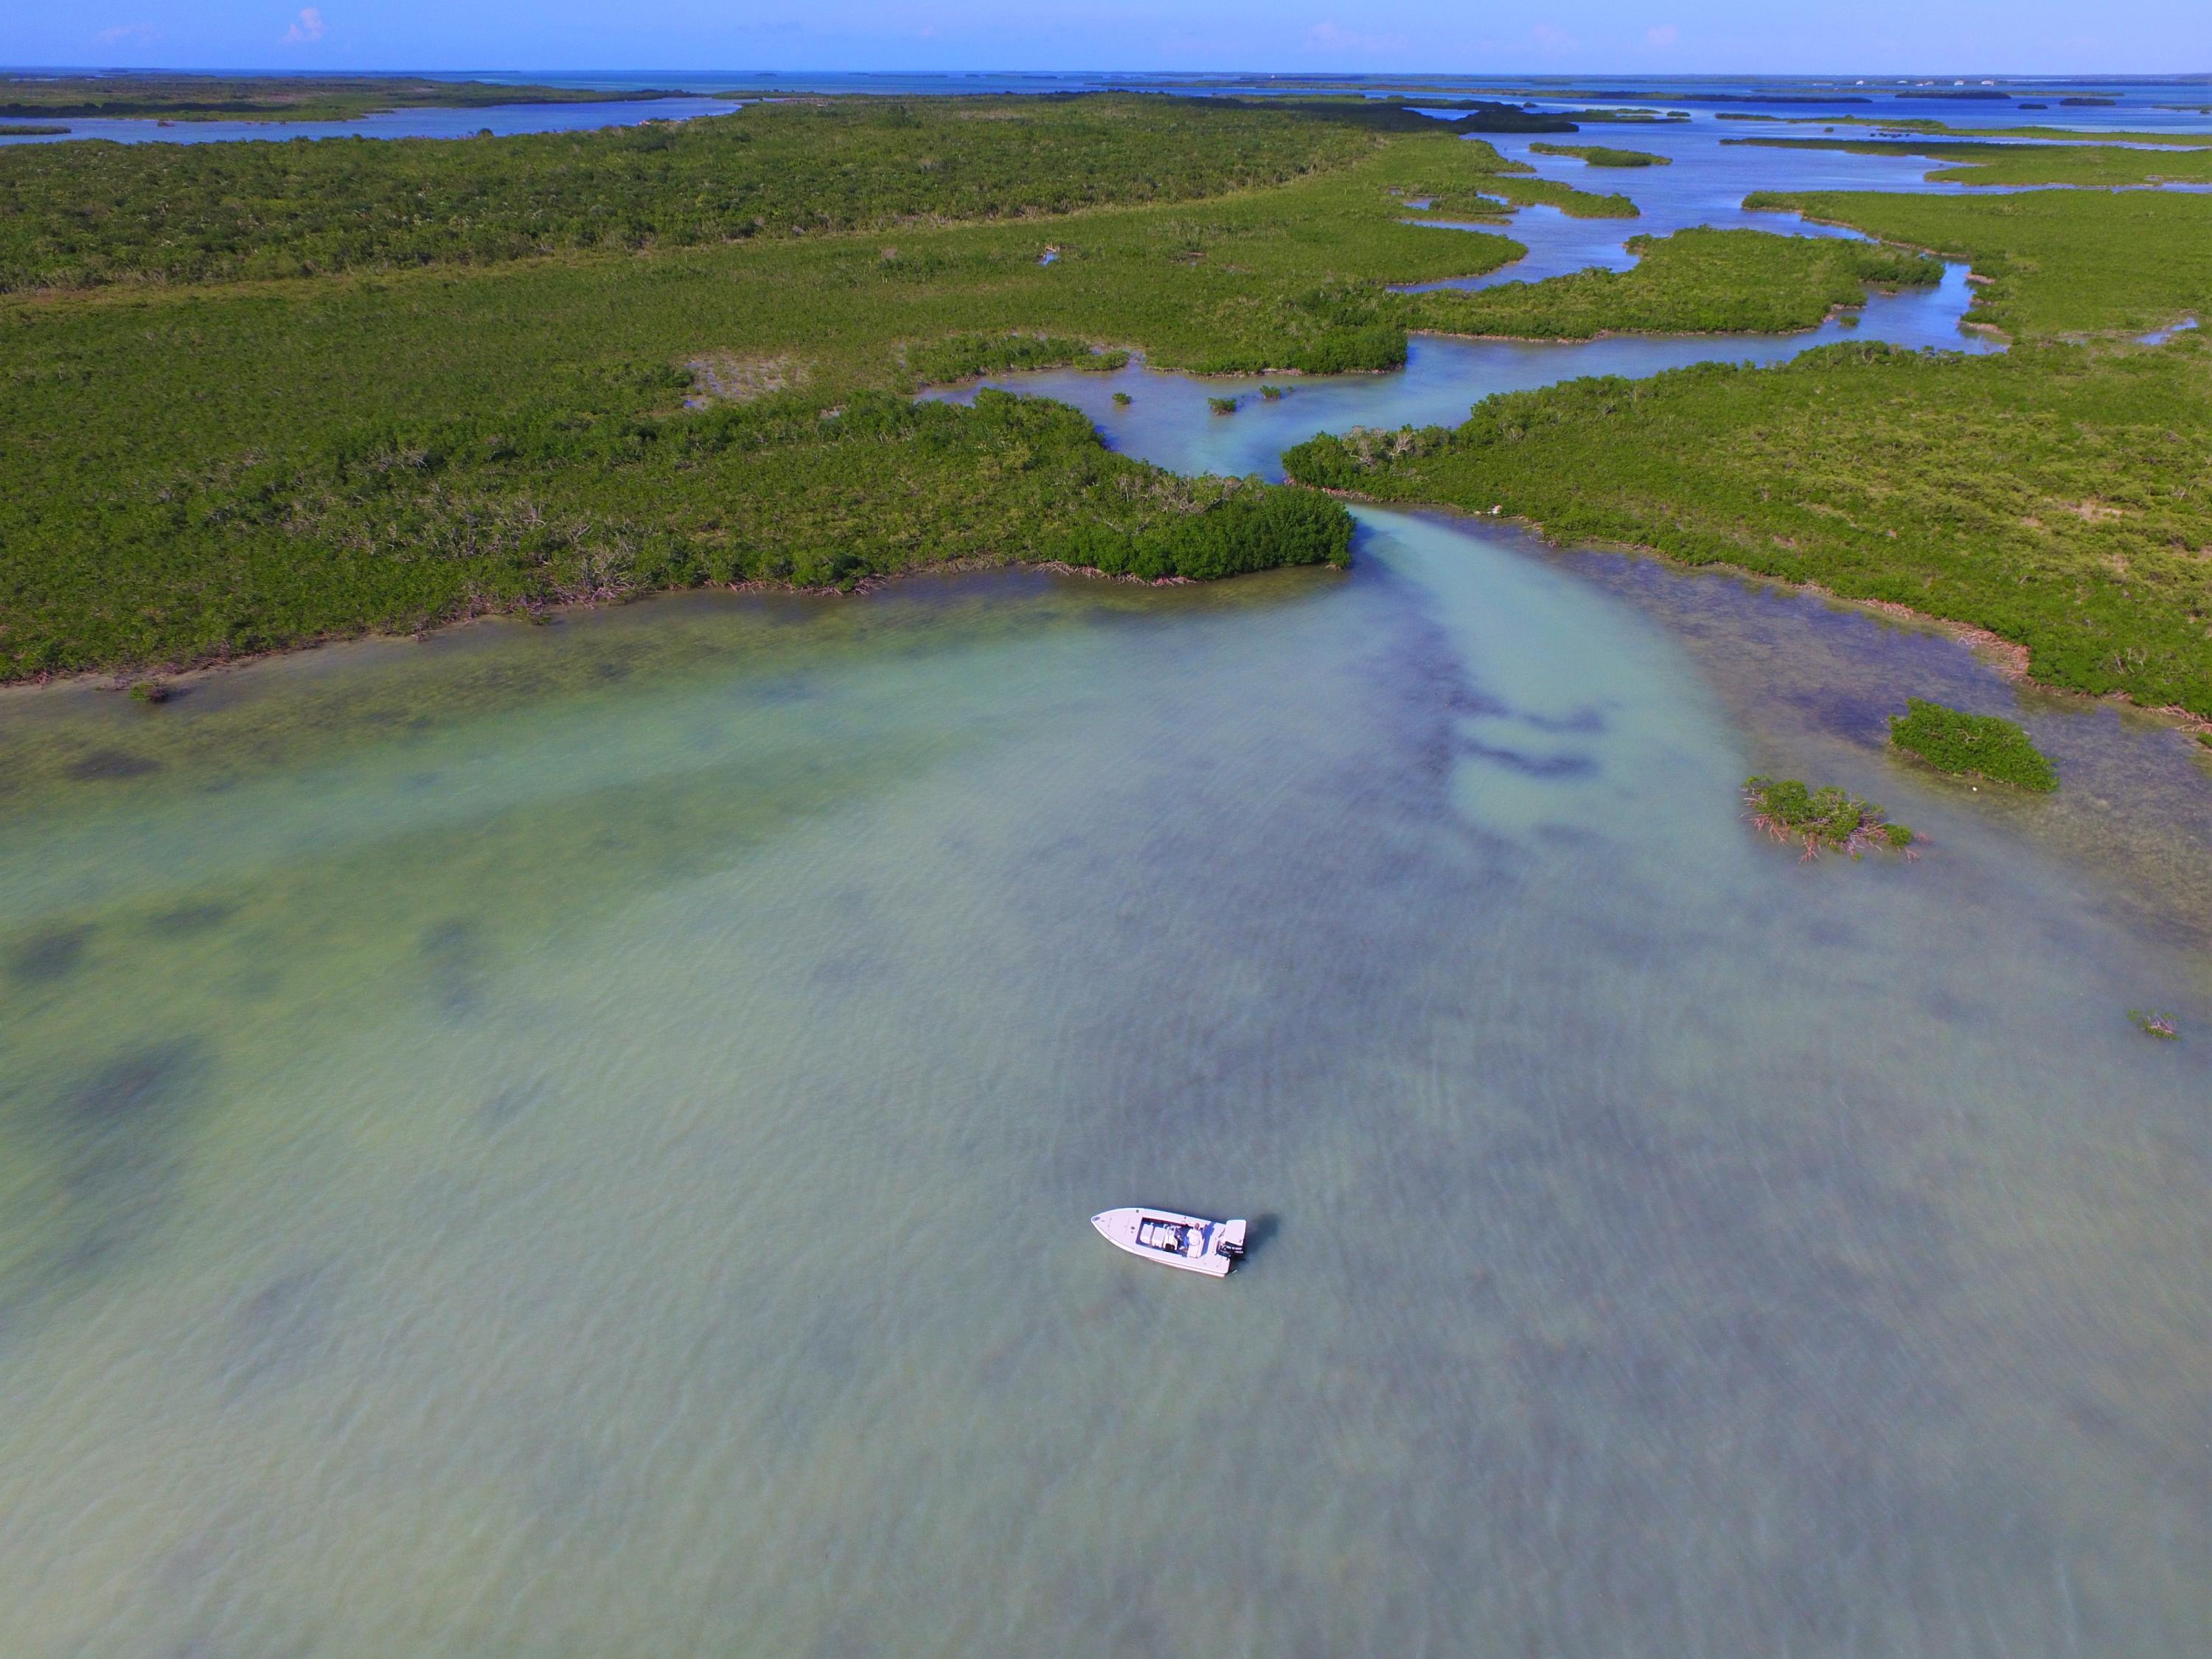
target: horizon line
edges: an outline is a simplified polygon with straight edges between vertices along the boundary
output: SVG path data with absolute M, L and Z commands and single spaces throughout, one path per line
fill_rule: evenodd
M 1122 69 L 1039 68 L 852 69 L 785 67 L 772 69 L 594 65 L 587 69 L 479 65 L 464 68 L 283 67 L 243 64 L 199 67 L 82 64 L 0 64 L 0 76 L 83 74 L 127 75 L 257 75 L 280 77 L 351 76 L 602 75 L 733 76 L 764 78 L 778 76 L 822 76 L 944 77 L 974 76 L 1271 79 L 1308 81 L 1442 81 L 1490 78 L 1573 82 L 1604 78 L 1633 81 L 1755 80 L 1838 82 L 1848 78 L 1859 84 L 1912 84 L 1940 80 L 1987 82 L 2212 82 L 2212 68 L 2193 71 L 2068 73 L 1946 70 L 1904 72 L 1723 70 L 1619 71 L 1601 69 L 1571 73 L 1519 70 L 1358 70 L 1337 72 L 1311 70 Z

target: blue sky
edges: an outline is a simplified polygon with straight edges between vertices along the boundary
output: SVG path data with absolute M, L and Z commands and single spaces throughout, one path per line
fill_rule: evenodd
M 9 0 L 0 14 L 0 64 L 322 69 L 1236 69 L 1429 71 L 2166 73 L 2212 70 L 2212 0 L 1576 0 L 1488 6 L 1462 0 L 953 0 L 893 5 L 863 0 L 326 0 L 304 8 L 293 0 Z

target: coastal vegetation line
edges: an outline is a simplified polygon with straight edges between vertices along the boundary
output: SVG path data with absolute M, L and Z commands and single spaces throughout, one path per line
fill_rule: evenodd
M 1476 290 L 1434 289 L 1394 297 L 1389 314 L 1406 328 L 1445 335 L 1584 340 L 1605 333 L 1785 332 L 1814 327 L 1837 309 L 1863 304 L 1869 289 L 1934 285 L 1942 278 L 1942 260 L 1879 243 L 1701 228 L 1630 239 L 1626 245 L 1639 262 L 1624 272 L 1595 268 L 1536 283 L 1506 283 Z
M 1632 199 L 1621 194 L 1589 192 L 1563 182 L 1535 176 L 1531 167 L 1500 160 L 1484 177 L 1478 191 L 1443 189 L 1423 192 L 1428 205 L 1414 210 L 1438 219 L 1507 222 L 1513 210 L 1530 204 L 1555 207 L 1571 217 L 1587 219 L 1634 218 L 1640 215 Z
M 1731 122 L 1763 122 L 1792 125 L 1818 125 L 1826 129 L 1844 127 L 1972 140 L 2027 139 L 2084 144 L 2163 145 L 2200 149 L 2212 143 L 2212 134 L 2164 131 L 2096 130 L 2039 125 L 1962 127 L 1926 118 L 1884 118 L 1860 116 L 1780 117 L 1764 114 L 1720 112 L 1714 118 Z
M 1406 226 L 1400 197 L 1417 181 L 1465 186 L 1501 164 L 1494 151 L 1399 111 L 1355 121 L 1271 107 L 1248 117 L 1307 169 L 1285 184 L 1188 201 L 956 224 L 909 221 L 860 233 L 757 235 L 734 241 L 244 283 L 163 282 L 20 297 L 0 311 L 13 441 L 0 455 L 0 673 L 9 679 L 100 667 L 187 664 L 369 629 L 412 629 L 473 612 L 713 580 L 848 583 L 935 559 L 1060 560 L 1170 575 L 1235 564 L 1257 523 L 1310 530 L 1280 539 L 1279 562 L 1334 556 L 1348 520 L 1334 503 L 1255 520 L 1267 488 L 1188 480 L 1109 454 L 1080 417 L 951 408 L 896 421 L 865 398 L 1040 356 L 1013 335 L 1050 337 L 1045 356 L 1136 344 L 1159 362 L 1206 371 L 1382 369 L 1404 361 L 1405 332 L 1384 314 L 1385 284 L 1485 271 L 1522 252 L 1507 239 Z M 1114 187 L 1148 193 L 1190 131 L 1187 109 L 1155 98 L 1113 106 L 958 100 L 945 125 L 988 157 L 1105 119 L 1158 131 L 1121 147 Z M 866 103 L 848 121 L 778 113 L 835 152 L 840 133 L 856 134 L 850 179 L 921 177 L 897 108 Z M 1231 185 L 1241 151 L 1231 142 L 1200 166 Z M 1173 515 L 1217 518 L 1222 537 L 1176 529 Z M 1028 137 L 1005 141 L 1000 118 L 1019 116 Z M 448 144 L 465 155 L 522 140 Z M 104 150 L 103 167 L 156 146 Z
M 1875 191 L 1757 192 L 1745 199 L 1747 209 L 1799 213 L 1817 222 L 1848 226 L 1892 244 L 1929 250 L 1970 264 L 1978 286 L 1968 322 L 2024 341 L 2136 334 L 2206 313 L 2212 298 L 2212 198 L 2195 193 L 2043 189 L 1975 196 Z
M 1650 152 L 1601 145 L 1570 145 L 1538 142 L 1528 146 L 1532 153 L 1582 159 L 1588 166 L 1618 168 L 1635 168 L 1671 165 L 1671 157 Z
M 1749 137 L 1725 139 L 1723 143 L 1755 148 L 1820 149 L 1865 155 L 1922 157 L 1954 164 L 1936 168 L 1925 175 L 1929 182 L 1995 187 L 2045 185 L 2113 188 L 2166 183 L 2212 184 L 2212 140 L 2199 135 L 2192 148 L 2151 149 L 2112 143 L 2030 144 L 1949 141 Z
M 1330 102 L 1291 107 L 1136 96 L 805 100 L 757 104 L 727 116 L 578 133 L 526 134 L 469 143 L 431 138 L 179 145 L 69 144 L 14 152 L 0 172 L 0 291 L 323 275 L 435 264 L 477 265 L 587 249 L 635 252 L 934 223 L 1049 216 L 1097 205 L 1195 199 L 1347 167 L 1391 133 L 1437 134 L 1440 124 L 1403 109 Z
M 374 628 L 410 629 L 478 610 L 724 579 L 848 583 L 937 557 L 1081 559 L 1072 539 L 1086 523 L 1104 535 L 1097 562 L 1174 573 L 1170 517 L 1253 512 L 1269 492 L 1119 463 L 1058 416 L 1029 426 L 992 404 L 905 422 L 864 398 L 963 374 L 1137 347 L 1159 365 L 1237 373 L 1388 368 L 1402 362 L 1408 325 L 1573 337 L 1608 329 L 1808 326 L 1864 281 L 1924 280 L 1927 262 L 1865 244 L 1701 231 L 1646 242 L 1639 271 L 1463 295 L 1394 295 L 1384 286 L 1492 270 L 1522 251 L 1506 239 L 1405 225 L 1407 197 L 1475 195 L 1512 176 L 1495 151 L 1409 114 L 1270 106 L 1234 118 L 1281 125 L 1184 165 L 1230 184 L 1255 153 L 1304 159 L 1287 178 L 1208 197 L 1048 213 L 1035 192 L 971 194 L 980 224 L 915 215 L 823 234 L 801 226 L 688 246 L 594 242 L 535 256 L 249 283 L 131 282 L 0 302 L 0 356 L 18 441 L 0 457 L 0 675 L 188 662 Z M 1407 499 L 1505 501 L 1550 527 L 1769 568 L 1972 623 L 2028 643 L 2044 678 L 2201 707 L 2203 606 L 2172 544 L 2205 545 L 2188 505 L 2045 515 L 2025 569 L 2080 592 L 2067 652 L 2038 642 L 2035 617 L 1990 599 L 2021 574 L 1955 498 L 2014 483 L 2033 502 L 2088 477 L 2065 501 L 2156 499 L 2166 452 L 2129 447 L 2145 422 L 2207 429 L 2191 342 L 2151 352 L 2039 345 L 1985 370 L 1954 359 L 1877 353 L 1760 372 L 1701 402 L 1681 376 L 1644 384 L 1634 418 L 1612 419 L 1572 386 L 1542 394 L 1583 422 L 1525 421 L 1514 448 L 1547 478 L 1359 472 L 1351 487 Z M 2203 198 L 2059 191 L 1997 198 L 1786 198 L 1819 216 L 1907 215 L 1877 235 L 1996 268 L 1984 302 L 2025 339 L 2046 314 L 2120 329 L 2203 308 L 2194 264 L 2163 256 L 2204 244 Z M 1158 124 L 1188 149 L 1183 106 L 1152 98 L 896 105 L 777 106 L 818 139 L 848 201 L 912 204 L 914 121 L 987 152 L 1017 112 L 1030 150 L 1049 156 L 1053 122 Z M 1794 513 L 1798 481 L 1836 474 L 1875 488 L 1892 448 L 1912 510 L 1834 558 L 1818 500 Z M 1039 161 L 1047 184 L 1084 174 L 1092 195 L 1158 191 L 1159 143 L 1138 133 L 1076 166 Z M 2002 423 L 1944 430 L 1951 402 L 1986 418 L 1991 388 L 2052 428 L 2054 465 L 2014 480 Z M 2124 248 L 2139 267 L 2112 293 L 2081 301 L 2079 270 Z M 1333 557 L 1328 520 L 1300 522 L 1285 556 Z M 1197 566 L 1243 558 L 1228 519 Z M 557 138 L 562 147 L 631 143 L 620 132 Z M 1747 433 L 1771 412 L 1767 470 Z M 527 140 L 446 144 L 464 157 Z M 1875 389 L 1834 398 L 1850 368 Z M 161 259 L 118 240 L 120 263 Z
M 1291 477 L 1382 500 L 1514 512 L 1556 537 L 1643 545 L 1692 563 L 1729 565 L 1966 623 L 2027 647 L 2030 672 L 2045 683 L 2212 716 L 2212 352 L 2187 331 L 2156 346 L 2136 343 L 2136 332 L 2212 308 L 2212 201 L 2202 196 L 2054 190 L 1984 198 L 1883 193 L 1808 193 L 1753 198 L 1962 259 L 1989 276 L 1972 316 L 2012 336 L 2010 350 L 1984 358 L 1846 343 L 1766 368 L 1707 364 L 1636 381 L 1599 378 L 1486 399 L 1462 427 L 1317 437 L 1285 457 Z

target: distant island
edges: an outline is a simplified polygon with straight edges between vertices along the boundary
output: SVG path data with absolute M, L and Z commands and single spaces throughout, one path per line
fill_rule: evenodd
M 517 104 L 575 104 L 653 100 L 697 95 L 668 89 L 612 90 L 391 76 L 230 76 L 194 74 L 33 76 L 21 73 L 0 76 L 0 118 L 150 118 L 177 120 L 345 120 L 399 107 L 480 108 Z

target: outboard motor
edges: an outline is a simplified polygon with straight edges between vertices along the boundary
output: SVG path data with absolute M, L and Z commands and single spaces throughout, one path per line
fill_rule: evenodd
M 1239 1260 L 1244 1255 L 1247 1222 L 1242 1218 L 1229 1220 L 1224 1223 L 1215 1245 L 1218 1253 L 1232 1261 Z

